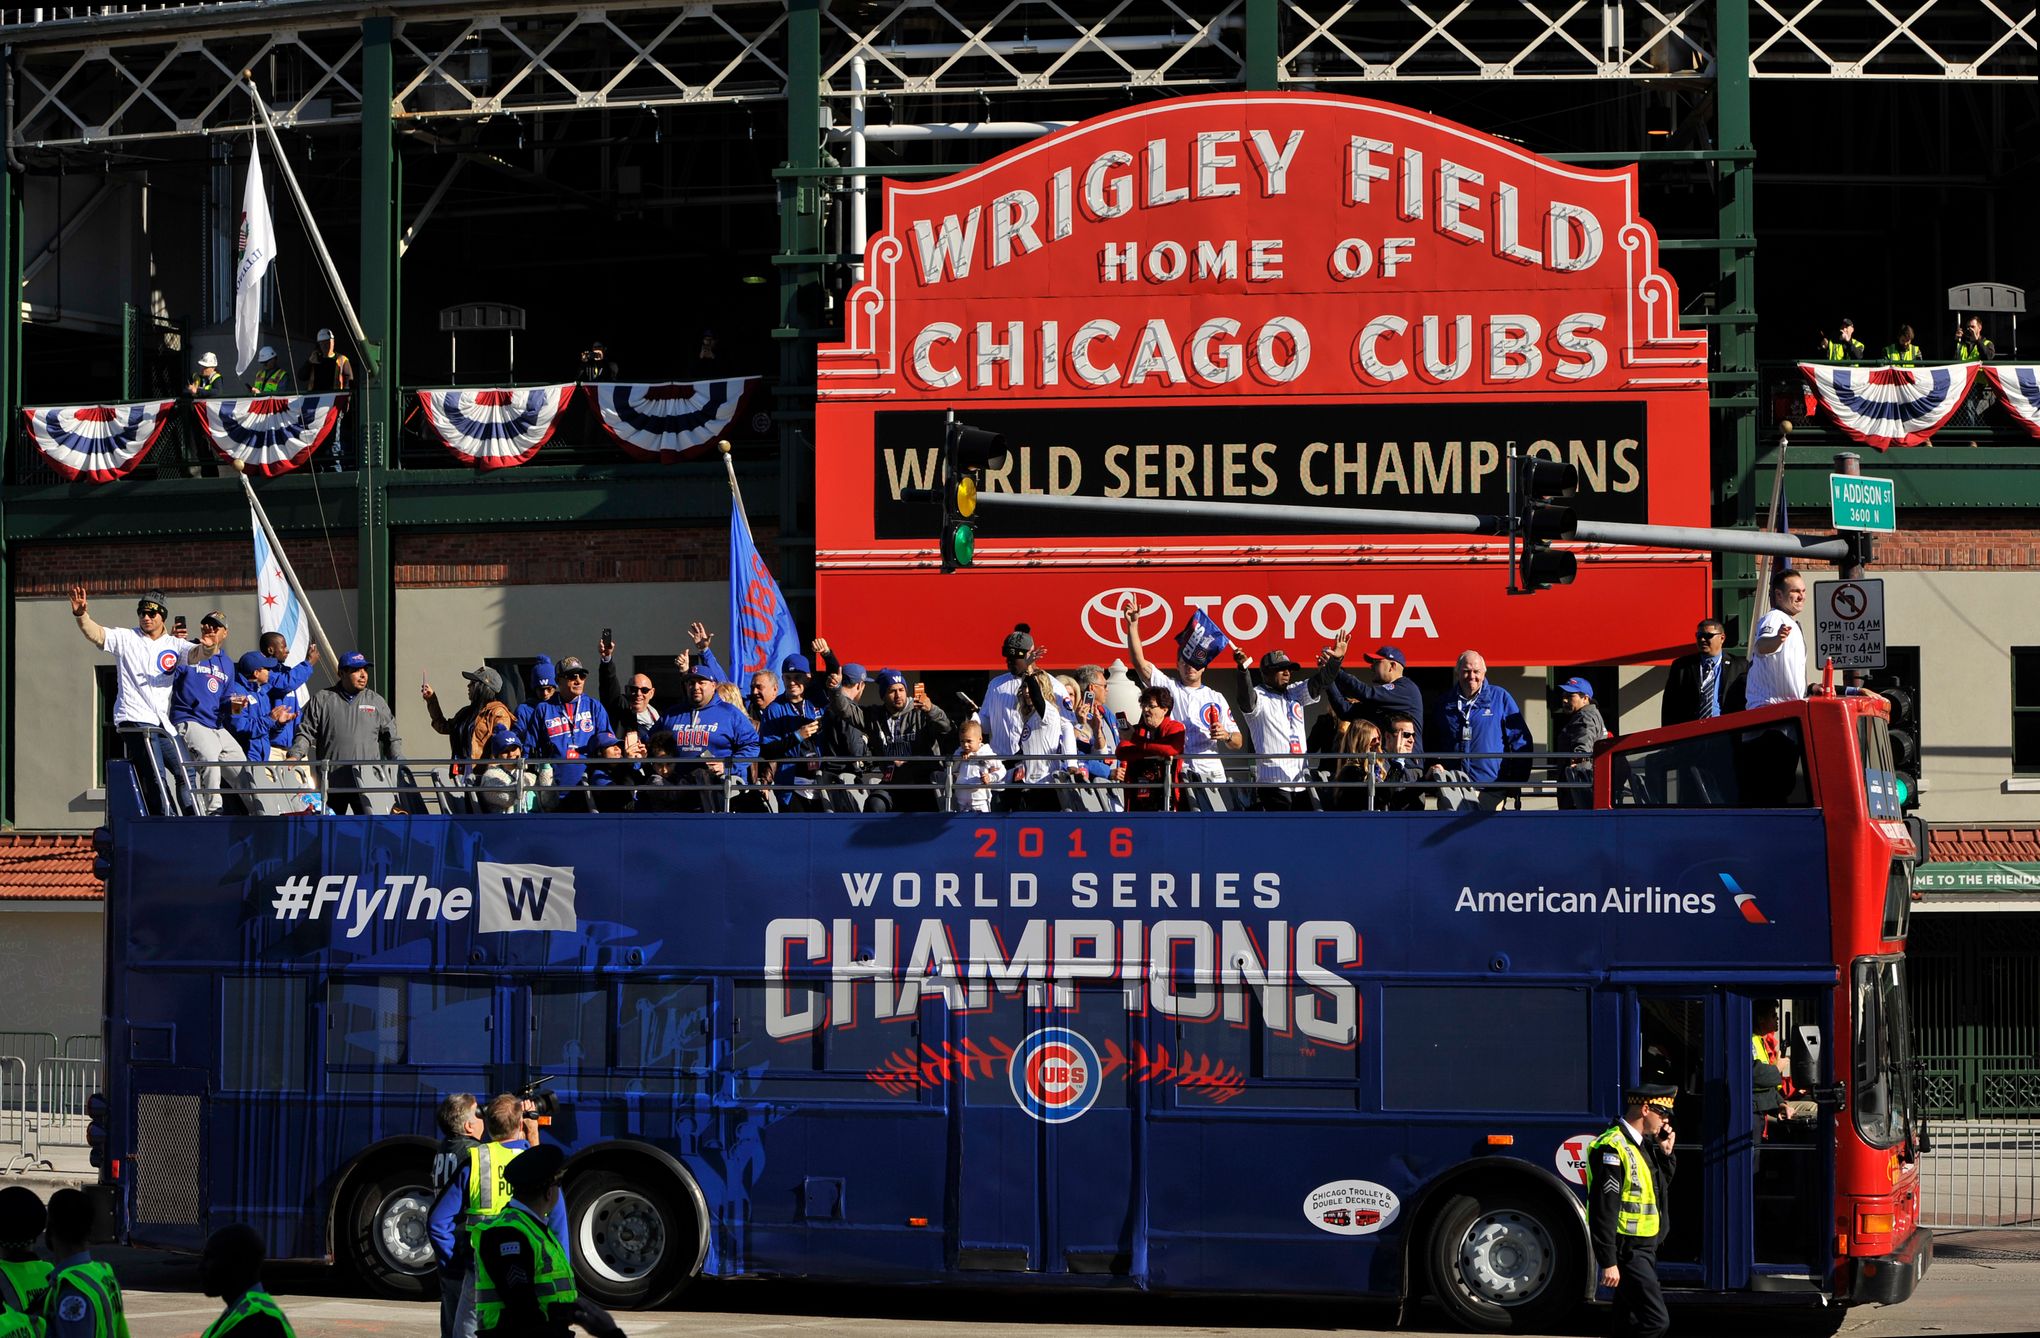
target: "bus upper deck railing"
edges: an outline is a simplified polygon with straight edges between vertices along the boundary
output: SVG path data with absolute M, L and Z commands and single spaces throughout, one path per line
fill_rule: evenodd
M 670 812 L 1069 810 L 1087 811 L 1239 811 L 1256 809 L 1358 811 L 1591 806 L 1590 759 L 1571 753 L 1260 754 L 1229 751 L 1182 758 L 1177 778 L 1114 776 L 1106 754 L 1035 754 L 1001 760 L 1006 776 L 988 781 L 977 767 L 985 758 L 917 756 L 708 759 L 665 757 L 436 761 L 385 758 L 177 764 L 177 777 L 158 771 L 158 793 L 177 795 L 177 814 L 188 816 L 239 806 L 249 814 L 357 812 L 377 813 Z M 1256 775 L 1262 763 L 1278 763 L 1297 772 L 1268 780 Z M 1014 778 L 1021 765 L 1038 779 Z

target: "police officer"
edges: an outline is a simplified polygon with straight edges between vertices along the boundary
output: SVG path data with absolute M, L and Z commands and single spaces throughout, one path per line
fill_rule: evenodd
M 473 1246 L 476 1269 L 476 1307 L 480 1334 L 498 1338 L 565 1338 L 571 1324 L 598 1338 L 624 1338 L 613 1319 L 600 1307 L 579 1298 L 569 1258 L 549 1222 L 560 1200 L 559 1182 L 565 1158 L 561 1150 L 548 1144 L 519 1155 L 504 1170 L 514 1197 L 501 1214 L 474 1229 Z
M 203 1338 L 270 1338 L 294 1338 L 294 1330 L 275 1300 L 260 1286 L 260 1274 L 267 1250 L 261 1236 L 246 1224 L 232 1224 L 215 1231 L 205 1244 L 201 1260 L 201 1278 L 204 1294 L 223 1300 L 225 1311 L 205 1330 Z
M 1600 1285 L 1614 1291 L 1611 1333 L 1620 1338 L 1663 1338 L 1670 1326 L 1656 1271 L 1658 1246 L 1668 1230 L 1669 1187 L 1675 1169 L 1674 1132 L 1669 1120 L 1677 1088 L 1663 1084 L 1641 1084 L 1624 1091 L 1624 1117 L 1590 1145 L 1587 1158 L 1591 1177 L 1588 1198 L 1590 1233 Z
M 471 1248 L 473 1233 L 506 1208 L 512 1195 L 506 1172 L 515 1159 L 537 1143 L 538 1129 L 529 1101 L 514 1094 L 497 1094 L 482 1109 L 487 1142 L 468 1147 L 466 1161 L 458 1165 L 430 1212 L 428 1228 L 441 1269 L 454 1271 L 460 1279 L 460 1292 L 450 1332 L 457 1338 L 472 1338 L 476 1332 L 476 1281 Z M 564 1248 L 567 1230 L 563 1203 L 554 1202 L 551 1224 Z
M 447 1097 L 438 1107 L 437 1118 L 442 1134 L 433 1162 L 433 1180 L 435 1200 L 444 1192 L 470 1160 L 471 1151 L 481 1146 L 485 1126 L 479 1101 L 471 1094 L 461 1093 Z M 439 1261 L 440 1338 L 452 1338 L 455 1317 L 459 1307 L 464 1271 L 453 1257 Z
M 29 1326 L 19 1324 L 14 1317 L 33 1317 L 39 1313 L 53 1268 L 49 1263 L 35 1256 L 34 1240 L 44 1233 L 48 1215 L 40 1198 L 25 1186 L 15 1185 L 0 1189 L 0 1333 L 12 1333 L 19 1327 L 25 1332 Z
M 93 1206 L 84 1191 L 68 1187 L 53 1194 L 48 1202 L 46 1239 L 54 1267 L 42 1313 L 45 1338 L 129 1338 L 121 1290 L 110 1266 L 93 1259 L 86 1244 L 92 1230 Z

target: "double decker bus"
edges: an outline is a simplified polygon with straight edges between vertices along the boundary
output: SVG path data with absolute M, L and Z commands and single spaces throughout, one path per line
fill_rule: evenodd
M 277 1257 L 339 1259 L 390 1291 L 424 1287 L 435 1106 L 446 1093 L 513 1090 L 546 1075 L 560 1105 L 545 1136 L 565 1147 L 572 1251 L 582 1287 L 609 1304 L 657 1304 L 698 1275 L 1434 1298 L 1466 1328 L 1550 1326 L 1595 1295 L 1584 1205 L 1585 1149 L 1639 1078 L 1675 1083 L 1680 1158 L 1661 1270 L 1670 1299 L 1847 1304 L 1904 1300 L 1932 1256 L 1918 1213 L 1920 1134 L 1908 1071 L 1904 951 L 1914 853 L 1895 797 L 1882 699 L 1825 695 L 1644 734 L 1602 748 L 1591 810 L 1415 813 L 317 816 L 197 819 L 142 816 L 131 783 L 110 784 L 108 1100 L 101 1181 L 130 1243 L 189 1250 L 228 1221 L 256 1225 Z M 1752 1018 L 1775 1005 L 1801 1118 L 1763 1120 L 1753 1095 Z

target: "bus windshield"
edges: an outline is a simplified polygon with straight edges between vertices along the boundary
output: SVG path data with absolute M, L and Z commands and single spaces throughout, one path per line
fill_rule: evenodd
M 1910 1141 L 1915 1111 L 1910 1063 L 1910 1032 L 1906 1002 L 1904 959 L 1894 957 L 1858 959 L 1853 976 L 1854 1091 L 1851 1100 L 1858 1131 L 1871 1147 L 1886 1148 Z
M 1611 803 L 1614 807 L 1727 808 L 1781 808 L 1810 806 L 1813 801 L 1799 722 L 1785 720 L 1620 751 L 1612 759 Z
M 1857 722 L 1868 815 L 1876 819 L 1903 819 L 1905 815 L 1896 769 L 1891 752 L 1888 722 L 1880 716 L 1864 714 L 1857 717 Z

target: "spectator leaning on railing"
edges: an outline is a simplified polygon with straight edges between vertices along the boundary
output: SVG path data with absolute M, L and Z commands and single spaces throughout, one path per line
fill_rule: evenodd
M 1367 719 L 1382 727 L 1391 711 L 1407 712 L 1421 730 L 1424 714 L 1422 695 L 1416 684 L 1406 677 L 1406 659 L 1401 648 L 1385 644 L 1363 657 L 1372 668 L 1372 682 L 1343 671 L 1342 664 L 1350 642 L 1350 631 L 1342 631 L 1318 658 L 1318 683 L 1331 713 L 1341 720 Z
M 933 789 L 938 768 L 934 760 L 945 754 L 951 726 L 947 715 L 923 694 L 912 697 L 901 672 L 884 668 L 878 674 L 880 701 L 864 708 L 840 690 L 827 708 L 863 734 L 871 757 L 877 759 L 879 786 L 865 794 L 865 811 L 939 811 L 941 804 Z
M 313 759 L 344 763 L 331 769 L 331 807 L 334 812 L 353 811 L 384 815 L 393 809 L 396 767 L 374 764 L 373 759 L 402 759 L 405 754 L 393 711 L 383 698 L 367 686 L 371 661 L 358 650 L 341 655 L 337 684 L 314 695 L 301 718 L 290 756 L 295 760 Z
M 181 775 L 182 754 L 172 734 L 170 719 L 171 694 L 176 670 L 196 644 L 168 632 L 168 608 L 161 593 L 151 590 L 136 604 L 139 624 L 136 628 L 107 628 L 90 618 L 87 591 L 80 585 L 70 590 L 71 611 L 83 636 L 115 658 L 117 691 L 113 717 L 127 760 L 132 764 L 147 810 L 162 815 L 187 810 Z M 160 776 L 172 787 L 167 795 L 159 785 Z
M 1560 684 L 1558 690 L 1562 710 L 1555 715 L 1553 751 L 1570 757 L 1553 765 L 1554 779 L 1568 784 L 1558 790 L 1557 800 L 1559 809 L 1587 809 L 1592 807 L 1592 788 L 1576 788 L 1582 785 L 1591 786 L 1593 749 L 1609 732 L 1595 703 L 1591 684 L 1584 677 L 1573 677 Z
M 1320 697 L 1312 681 L 1296 681 L 1300 666 L 1278 647 L 1262 657 L 1259 667 L 1260 682 L 1255 682 L 1245 652 L 1236 646 L 1232 652 L 1237 674 L 1233 697 L 1252 737 L 1257 781 L 1261 784 L 1256 804 L 1264 810 L 1283 811 L 1314 808 L 1313 795 L 1303 782 L 1307 779 L 1305 707 L 1317 703 Z
M 1449 782 L 1454 788 L 1440 797 L 1447 807 L 1491 809 L 1498 806 L 1511 792 L 1497 787 L 1497 781 L 1517 785 L 1529 777 L 1529 759 L 1504 759 L 1499 755 L 1531 752 L 1532 744 L 1522 709 L 1510 693 L 1487 680 L 1487 664 L 1479 651 L 1467 650 L 1457 657 L 1454 688 L 1430 709 L 1428 751 L 1438 755 L 1457 755 L 1463 760 L 1456 769 L 1435 761 L 1428 771 L 1432 778 Z
M 1179 784 L 1185 731 L 1181 722 L 1173 718 L 1175 703 L 1171 689 L 1155 685 L 1140 692 L 1140 718 L 1123 732 L 1112 778 L 1123 783 L 1126 811 L 1177 811 L 1185 807 L 1185 797 Z

